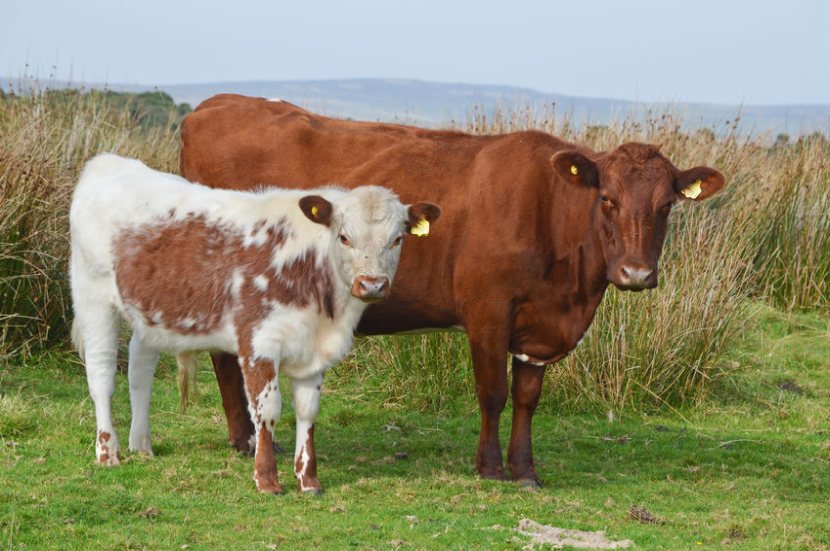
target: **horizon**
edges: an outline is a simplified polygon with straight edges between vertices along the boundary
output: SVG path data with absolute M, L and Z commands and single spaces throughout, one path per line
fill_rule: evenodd
M 52 76 L 42 77 L 32 74 L 26 74 L 19 76 L 0 75 L 0 90 L 7 84 L 17 84 L 25 80 L 31 83 L 39 84 L 43 82 L 60 85 L 66 88 L 93 87 L 137 87 L 161 90 L 165 87 L 207 86 L 213 85 L 226 84 L 234 85 L 251 84 L 329 83 L 354 81 L 377 82 L 420 83 L 430 85 L 446 85 L 479 88 L 500 88 L 531 91 L 536 93 L 578 99 L 601 100 L 628 103 L 634 106 L 663 105 L 695 105 L 729 108 L 754 107 L 830 107 L 830 99 L 822 103 L 778 103 L 772 104 L 701 102 L 678 99 L 632 100 L 617 97 L 603 96 L 572 95 L 556 91 L 542 90 L 524 86 L 483 82 L 470 83 L 451 81 L 436 81 L 417 78 L 355 77 L 345 78 L 317 78 L 288 80 L 270 79 L 226 80 L 191 82 L 147 83 L 141 82 L 91 81 L 73 80 L 71 76 L 66 79 L 59 79 Z

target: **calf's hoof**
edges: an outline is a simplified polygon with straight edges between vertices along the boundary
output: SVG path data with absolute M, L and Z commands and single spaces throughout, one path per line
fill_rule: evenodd
M 118 453 L 113 454 L 111 453 L 102 453 L 97 456 L 97 461 L 100 466 L 108 467 L 112 467 L 120 465 L 120 458 Z
M 298 493 L 305 495 L 322 495 L 323 491 L 322 486 L 316 477 L 305 476 L 301 475 L 295 475 L 297 479 L 297 487 Z
M 266 483 L 261 483 L 257 482 L 257 489 L 259 493 L 269 494 L 274 495 L 280 495 L 284 492 L 281 486 L 278 482 Z

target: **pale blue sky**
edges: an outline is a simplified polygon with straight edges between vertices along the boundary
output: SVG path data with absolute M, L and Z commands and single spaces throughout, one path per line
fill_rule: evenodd
M 352 78 L 372 77 L 523 86 L 554 93 L 648 101 L 657 100 L 757 104 L 830 103 L 830 2 L 818 0 L 709 0 L 674 2 L 666 0 L 583 1 L 393 0 L 292 1 L 149 0 L 138 2 L 115 0 L 0 0 L 0 75 L 20 76 L 26 63 L 43 78 L 55 64 L 60 79 L 101 81 L 150 85 L 223 81 Z

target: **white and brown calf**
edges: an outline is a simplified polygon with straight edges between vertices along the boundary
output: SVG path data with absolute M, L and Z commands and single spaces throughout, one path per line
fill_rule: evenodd
M 349 191 L 336 188 L 301 191 L 275 189 L 254 193 L 211 189 L 146 167 L 140 162 L 106 154 L 89 161 L 75 191 L 70 212 L 71 246 L 70 272 L 75 314 L 73 333 L 84 360 L 97 418 L 96 455 L 100 465 L 117 465 L 120 445 L 112 424 L 110 402 L 114 389 L 119 313 L 134 330 L 129 348 L 128 374 L 132 412 L 129 449 L 151 454 L 149 415 L 151 385 L 160 351 L 179 352 L 216 349 L 238 354 L 256 427 L 255 482 L 261 492 L 280 493 L 272 446 L 274 426 L 282 409 L 277 375 L 284 372 L 292 381 L 297 433 L 295 473 L 300 491 L 319 491 L 313 437 L 323 372 L 350 349 L 354 329 L 367 303 L 387 297 L 398 263 L 403 232 L 438 218 L 441 210 L 429 203 L 402 206 L 394 193 L 382 187 L 366 186 Z

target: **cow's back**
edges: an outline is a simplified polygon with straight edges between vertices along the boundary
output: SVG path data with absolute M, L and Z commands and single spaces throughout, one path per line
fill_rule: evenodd
M 552 196 L 547 161 L 553 150 L 566 144 L 546 134 L 531 132 L 499 136 L 474 136 L 460 132 L 424 129 L 395 124 L 347 121 L 319 116 L 286 102 L 234 95 L 219 95 L 205 101 L 183 121 L 181 171 L 187 179 L 216 187 L 247 189 L 264 186 L 307 188 L 333 184 L 349 187 L 370 184 L 393 188 L 405 203 L 424 199 L 442 206 L 443 216 L 427 243 L 411 237 L 403 253 L 391 299 L 367 310 L 360 329 L 370 333 L 399 331 L 427 327 L 446 327 L 464 322 L 459 315 L 457 269 L 476 270 L 479 265 L 500 271 L 494 262 L 502 262 L 508 271 L 512 258 L 521 258 L 526 247 L 535 247 L 537 243 L 521 243 L 527 233 L 527 216 L 540 209 L 540 196 L 544 202 Z

